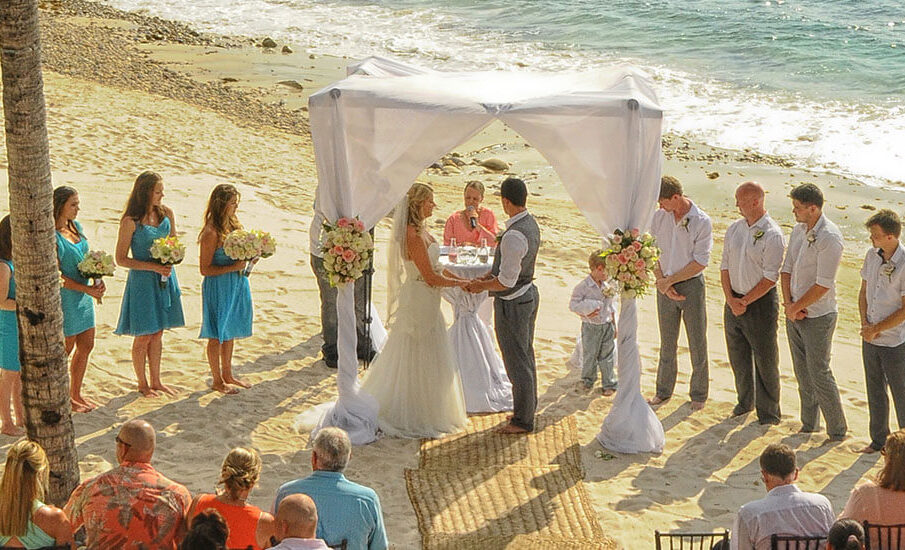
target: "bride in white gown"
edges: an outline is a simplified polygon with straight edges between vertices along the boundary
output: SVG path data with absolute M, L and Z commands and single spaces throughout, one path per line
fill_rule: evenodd
M 448 341 L 445 322 L 440 309 L 440 287 L 463 286 L 467 283 L 441 268 L 439 261 L 440 251 L 437 243 L 424 227 L 424 220 L 430 216 L 435 206 L 432 188 L 416 182 L 396 211 L 390 248 L 389 275 L 389 332 L 385 347 L 367 372 L 362 383 L 362 389 L 374 397 L 379 404 L 378 425 L 385 435 L 411 438 L 434 437 L 464 429 L 467 421 L 463 387 Z M 399 285 L 403 269 L 406 279 Z

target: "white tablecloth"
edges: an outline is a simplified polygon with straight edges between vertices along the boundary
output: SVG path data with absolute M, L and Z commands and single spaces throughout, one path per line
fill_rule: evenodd
M 467 292 L 459 288 L 446 288 L 443 292 L 444 298 L 453 305 L 455 320 L 447 333 L 460 371 L 464 389 L 467 411 L 470 413 L 512 410 L 512 389 L 503 364 L 494 347 L 494 338 L 488 326 L 479 314 L 487 303 L 488 292 L 475 294 Z M 491 267 L 490 263 L 464 264 L 451 264 L 445 256 L 440 261 L 446 269 L 460 277 L 469 278 L 476 278 L 487 274 Z

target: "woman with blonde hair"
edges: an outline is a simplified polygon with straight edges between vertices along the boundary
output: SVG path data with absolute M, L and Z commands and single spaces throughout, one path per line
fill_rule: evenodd
M 235 339 L 244 338 L 252 335 L 253 307 L 248 277 L 239 273 L 245 269 L 247 262 L 234 260 L 225 253 L 223 243 L 229 233 L 242 227 L 236 216 L 240 195 L 236 188 L 229 184 L 219 184 L 212 190 L 204 216 L 204 225 L 199 237 L 200 247 L 199 269 L 203 277 L 202 288 L 202 325 L 199 337 L 207 339 L 207 356 L 213 379 L 212 389 L 227 394 L 234 394 L 238 392 L 237 386 L 248 388 L 249 384 L 232 376 L 232 358 Z
M 853 489 L 843 511 L 838 517 L 851 519 L 861 522 L 867 521 L 877 524 L 905 524 L 905 429 L 901 429 L 888 435 L 881 452 L 885 460 L 883 468 L 877 477 L 876 482 L 869 480 Z
M 415 183 L 396 210 L 392 240 L 390 246 L 388 271 L 389 333 L 385 347 L 369 369 L 362 383 L 362 389 L 373 396 L 379 404 L 378 425 L 386 435 L 411 438 L 436 437 L 462 429 L 467 421 L 462 383 L 446 333 L 446 325 L 440 307 L 440 289 L 444 287 L 464 287 L 468 282 L 454 276 L 439 263 L 440 247 L 424 226 L 435 207 L 433 190 L 425 184 Z M 399 284 L 403 271 L 406 279 Z
M 155 239 L 176 235 L 174 211 L 161 203 L 164 193 L 163 179 L 156 172 L 147 171 L 137 176 L 120 222 L 115 257 L 117 264 L 129 270 L 118 323 L 115 333 L 133 335 L 132 360 L 138 383 L 139 392 L 148 397 L 156 397 L 159 391 L 173 396 L 176 392 L 162 383 L 160 375 L 163 329 L 185 326 L 181 300 L 181 293 L 175 271 L 171 266 L 158 263 L 151 257 L 150 249 Z M 150 376 L 150 385 L 146 376 L 145 364 Z M 166 277 L 165 283 L 160 282 Z
M 69 545 L 74 548 L 70 521 L 62 510 L 42 502 L 48 482 L 49 465 L 45 452 L 37 443 L 27 440 L 21 440 L 11 446 L 7 454 L 6 464 L 0 486 L 0 546 L 19 545 L 23 548 L 34 549 L 57 545 Z
M 465 208 L 450 215 L 446 222 L 443 235 L 444 244 L 450 246 L 454 238 L 457 245 L 471 244 L 480 245 L 483 238 L 490 246 L 495 246 L 495 239 L 498 232 L 498 225 L 493 211 L 489 208 L 481 206 L 485 191 L 484 185 L 480 181 L 474 180 L 466 183 L 464 190 L 464 200 Z
M 241 447 L 231 449 L 223 462 L 218 483 L 224 488 L 216 494 L 199 494 L 193 501 L 189 510 L 187 519 L 190 524 L 195 516 L 204 511 L 212 508 L 222 515 L 229 529 L 228 548 L 252 548 L 256 550 L 267 547 L 274 530 L 274 516 L 246 503 L 247 496 L 257 483 L 262 466 L 261 458 L 254 449 Z

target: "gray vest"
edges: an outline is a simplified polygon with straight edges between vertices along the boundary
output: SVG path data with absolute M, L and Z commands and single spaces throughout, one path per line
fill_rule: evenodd
M 497 297 L 506 297 L 526 285 L 532 283 L 534 278 L 535 262 L 540 243 L 540 235 L 539 228 L 534 217 L 529 213 L 515 222 L 501 235 L 501 239 L 508 231 L 516 231 L 524 235 L 528 243 L 528 250 L 521 262 L 521 269 L 515 285 L 509 289 L 489 293 Z M 499 275 L 501 259 L 501 246 L 496 248 L 491 274 L 495 277 Z

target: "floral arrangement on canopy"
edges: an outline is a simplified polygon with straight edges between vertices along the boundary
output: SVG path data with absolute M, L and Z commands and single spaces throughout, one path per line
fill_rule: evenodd
M 647 232 L 641 234 L 638 228 L 625 232 L 617 228 L 608 239 L 610 245 L 601 255 L 605 260 L 605 265 L 607 273 L 619 292 L 629 298 L 641 297 L 648 293 L 654 282 L 652 273 L 661 253 L 655 242 L 655 238 Z
M 324 223 L 325 238 L 323 247 L 324 257 L 324 265 L 331 286 L 338 286 L 354 281 L 362 276 L 367 268 L 373 253 L 374 244 L 370 235 L 365 229 L 364 225 L 357 217 L 353 218 L 340 217 L 335 224 Z

